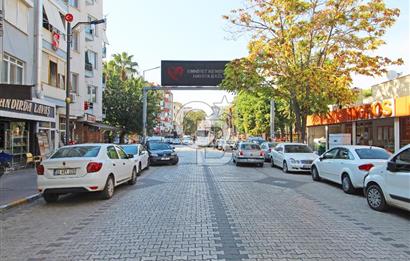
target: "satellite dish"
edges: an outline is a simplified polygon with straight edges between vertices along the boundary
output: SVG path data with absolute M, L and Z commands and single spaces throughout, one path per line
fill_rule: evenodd
M 387 76 L 388 80 L 392 80 L 398 77 L 399 75 L 397 72 L 393 70 L 390 70 L 387 72 Z

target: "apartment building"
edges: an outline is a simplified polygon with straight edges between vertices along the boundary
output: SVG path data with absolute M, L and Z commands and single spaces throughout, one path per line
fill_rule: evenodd
M 158 125 L 154 130 L 155 133 L 163 135 L 173 133 L 174 129 L 173 128 L 173 95 L 171 91 L 167 90 L 165 91 L 164 92 L 163 99 L 160 103 L 160 109 L 161 111 L 158 117 Z
M 4 150 L 22 159 L 27 152 L 35 155 L 47 153 L 65 143 L 65 120 L 66 112 L 65 107 L 67 70 L 66 65 L 66 54 L 67 42 L 65 14 L 72 13 L 74 17 L 73 26 L 78 22 L 86 22 L 103 18 L 103 0 L 0 0 L 0 135 L 0 150 Z M 107 41 L 105 34 L 105 24 L 95 25 L 79 25 L 73 32 L 73 37 L 71 47 L 71 84 L 70 88 L 71 96 L 70 125 L 71 135 L 70 140 L 78 142 L 99 142 L 104 140 L 104 134 L 114 129 L 101 123 L 103 118 L 102 107 L 103 78 L 102 74 L 103 68 L 102 61 L 105 56 L 105 48 Z

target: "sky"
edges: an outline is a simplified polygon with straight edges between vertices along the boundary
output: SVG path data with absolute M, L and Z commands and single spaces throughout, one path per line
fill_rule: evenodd
M 246 56 L 249 37 L 243 36 L 233 38 L 229 30 L 229 24 L 222 19 L 222 15 L 228 14 L 230 10 L 239 8 L 244 6 L 244 0 L 108 0 L 104 0 L 104 13 L 107 17 L 107 34 L 110 45 L 108 47 L 108 57 L 115 53 L 124 51 L 133 55 L 139 66 L 140 74 L 145 70 L 159 66 L 162 60 L 229 60 Z M 401 14 L 395 25 L 389 30 L 385 37 L 387 44 L 378 50 L 377 54 L 395 59 L 401 57 L 405 62 L 405 66 L 390 68 L 399 72 L 410 73 L 410 31 L 409 0 L 386 0 L 387 6 L 401 9 Z M 215 102 L 220 103 L 225 95 L 230 102 L 233 96 L 221 91 L 173 91 L 175 100 L 184 104 L 193 101 L 202 101 L 211 105 Z M 387 80 L 386 77 L 377 78 L 354 76 L 353 87 L 367 88 L 373 85 Z M 160 83 L 160 69 L 145 72 L 145 77 L 148 81 Z

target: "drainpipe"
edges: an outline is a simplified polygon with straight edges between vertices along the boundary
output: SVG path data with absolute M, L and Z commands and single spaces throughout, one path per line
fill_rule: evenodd
M 41 99 L 43 98 L 42 87 L 42 83 L 41 79 L 42 75 L 42 33 L 43 13 L 43 0 L 38 0 L 34 2 L 36 3 L 35 10 L 35 28 L 34 32 L 35 44 L 35 69 L 36 75 L 35 73 L 36 85 L 35 94 L 37 98 Z

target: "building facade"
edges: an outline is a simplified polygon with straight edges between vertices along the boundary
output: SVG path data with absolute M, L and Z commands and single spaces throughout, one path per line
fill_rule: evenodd
M 73 26 L 78 22 L 86 22 L 103 18 L 103 0 L 97 0 L 0 0 L 0 76 L 0 149 L 17 156 L 21 155 L 21 161 L 28 152 L 37 155 L 44 155 L 65 143 L 66 89 L 67 66 L 66 61 L 67 36 L 64 15 L 71 12 L 74 17 Z M 71 47 L 71 69 L 69 74 L 71 78 L 70 97 L 72 102 L 70 106 L 70 120 L 71 140 L 77 142 L 99 142 L 104 140 L 105 132 L 113 129 L 101 123 L 103 119 L 102 107 L 103 79 L 102 74 L 103 68 L 102 61 L 105 57 L 105 48 L 107 41 L 105 34 L 105 23 L 96 26 L 84 25 L 78 26 L 73 32 Z
M 326 115 L 313 115 L 308 117 L 308 144 L 315 148 L 315 140 L 322 140 L 329 144 L 329 134 L 346 134 L 350 135 L 350 144 L 356 145 L 369 145 L 381 147 L 393 152 L 410 143 L 410 75 L 407 75 L 376 85 L 372 87 L 372 96 L 363 100 L 362 104 L 356 105 L 346 108 L 331 111 Z
M 160 103 L 160 111 L 161 111 L 158 117 L 158 124 L 159 124 L 156 129 L 155 132 L 162 135 L 171 134 L 172 134 L 174 130 L 173 121 L 173 104 L 174 106 L 173 99 L 173 95 L 171 91 L 165 90 L 164 92 L 163 99 Z

